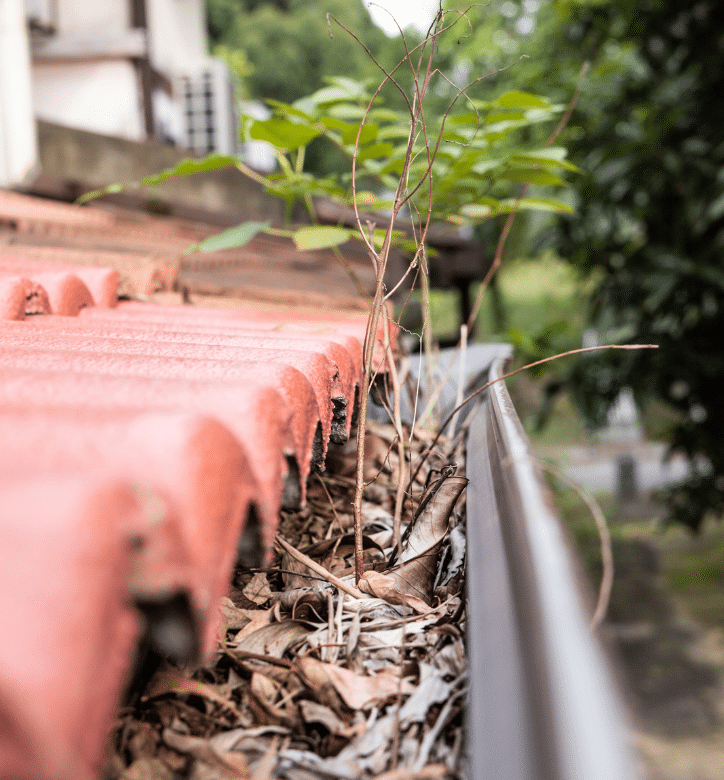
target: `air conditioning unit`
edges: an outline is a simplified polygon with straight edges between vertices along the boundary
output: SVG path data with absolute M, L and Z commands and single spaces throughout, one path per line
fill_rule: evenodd
M 238 154 L 240 145 L 239 138 L 238 115 L 233 81 L 227 66 L 222 60 L 211 59 L 195 74 L 181 77 L 177 83 L 177 95 L 182 105 L 184 134 L 182 141 L 188 148 L 203 154 L 214 152 L 222 154 Z

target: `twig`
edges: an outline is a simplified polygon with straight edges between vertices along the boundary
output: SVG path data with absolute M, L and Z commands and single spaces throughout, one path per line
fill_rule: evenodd
M 613 553 L 610 533 L 605 516 L 600 506 L 592 494 L 583 486 L 569 477 L 557 467 L 546 461 L 538 458 L 539 465 L 566 485 L 575 490 L 588 507 L 595 521 L 599 533 L 602 559 L 602 574 L 596 607 L 590 623 L 592 629 L 598 628 L 605 618 L 609 603 L 615 574 Z
M 458 376 L 458 390 L 456 400 L 456 406 L 458 410 L 462 402 L 465 386 L 466 350 L 467 350 L 468 328 L 466 324 L 462 324 L 460 328 L 460 360 Z M 452 429 L 454 432 L 456 425 L 459 411 L 457 411 L 452 422 Z
M 329 501 L 334 517 L 339 528 L 340 532 L 344 533 L 344 529 L 335 507 L 334 502 L 328 490 L 324 481 L 318 473 L 316 475 Z
M 398 464 L 397 487 L 393 520 L 393 543 L 397 550 L 398 556 L 402 555 L 401 540 L 401 519 L 402 509 L 405 497 L 405 481 L 404 476 L 406 460 L 405 445 L 402 428 L 400 399 L 401 393 L 401 387 L 390 343 L 389 327 L 388 318 L 383 318 L 385 341 L 385 347 L 389 371 L 393 387 L 393 422 L 397 435 Z
M 277 534 L 276 541 L 278 545 L 294 558 L 314 572 L 352 597 L 359 599 L 369 598 L 357 588 L 349 585 L 331 573 L 326 569 L 308 556 L 300 552 L 280 536 Z
M 410 481 L 409 490 L 420 469 L 456 413 L 471 400 L 479 395 L 495 383 L 506 379 L 531 368 L 565 357 L 578 354 L 608 349 L 630 350 L 649 349 L 658 349 L 658 345 L 619 344 L 578 348 L 541 359 L 525 365 L 498 377 L 486 383 L 465 398 L 450 414 L 441 426 L 433 440 L 421 457 L 420 461 Z

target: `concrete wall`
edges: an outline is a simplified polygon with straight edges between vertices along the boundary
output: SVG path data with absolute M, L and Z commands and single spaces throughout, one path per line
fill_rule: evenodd
M 35 165 L 37 154 L 37 143 L 31 97 L 31 70 L 23 0 L 0 0 L 0 186 L 8 186 L 21 183 Z
M 141 106 L 141 98 L 136 70 L 130 61 L 121 59 L 104 61 L 52 62 L 35 62 L 33 73 L 33 101 L 37 118 L 50 122 L 70 125 L 94 132 L 141 141 L 145 136 Z
M 95 0 L 57 0 L 57 22 L 59 34 L 70 32 L 96 30 L 105 33 L 116 31 L 120 32 L 129 28 L 130 24 L 128 0 L 124 0 L 111 2 Z
M 33 101 L 37 117 L 46 121 L 133 140 L 140 140 L 146 137 L 141 76 L 136 63 L 147 58 L 151 65 L 166 81 L 165 90 L 158 85 L 152 98 L 158 138 L 168 137 L 179 143 L 185 143 L 185 129 L 177 127 L 185 109 L 182 98 L 169 89 L 182 76 L 197 76 L 208 62 L 204 0 L 147 0 L 147 31 L 131 28 L 129 0 L 55 0 L 50 13 L 30 10 L 37 17 L 52 16 L 53 33 L 35 37 L 33 44 Z M 232 106 L 224 105 L 224 114 L 232 112 Z
M 147 0 L 150 57 L 154 67 L 163 72 L 178 75 L 195 74 L 208 56 L 205 10 L 202 0 Z
M 84 192 L 113 183 L 134 181 L 175 165 L 190 153 L 172 147 L 150 142 L 138 143 L 43 122 L 38 122 L 41 173 L 28 189 L 34 193 L 71 201 Z M 137 207 L 147 205 L 187 218 L 201 217 L 221 226 L 232 225 L 245 220 L 272 220 L 276 226 L 283 223 L 283 203 L 265 193 L 262 187 L 244 176 L 237 169 L 222 169 L 169 182 L 157 188 L 144 188 L 108 199 Z

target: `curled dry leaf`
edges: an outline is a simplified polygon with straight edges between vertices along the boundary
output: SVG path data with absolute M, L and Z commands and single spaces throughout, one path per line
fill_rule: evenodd
M 365 710 L 400 693 L 411 693 L 410 685 L 396 674 L 384 672 L 371 676 L 361 675 L 339 666 L 322 662 L 310 657 L 306 657 L 298 660 L 295 666 L 304 682 L 314 691 L 332 687 L 350 709 Z
M 266 625 L 241 638 L 235 645 L 235 649 L 250 653 L 269 656 L 277 658 L 281 658 L 287 650 L 307 637 L 311 632 L 305 625 L 300 622 L 292 620 L 286 620 L 282 622 Z
M 364 592 L 393 604 L 410 607 L 420 613 L 429 612 L 430 608 L 426 602 L 413 595 L 407 595 L 398 588 L 398 581 L 394 576 L 382 574 L 370 570 L 364 574 L 358 584 L 359 589 Z
M 251 634 L 263 627 L 270 624 L 273 616 L 273 607 L 266 610 L 241 610 L 249 615 L 249 619 L 247 622 L 236 635 L 232 644 L 237 646 L 246 636 Z
M 213 775 L 221 780 L 244 780 L 250 777 L 248 764 L 244 755 L 238 752 L 217 753 L 208 739 L 179 733 L 167 727 L 162 733 L 163 742 L 177 752 L 189 754 L 203 764 L 207 765 L 214 770 Z
M 167 667 L 156 672 L 148 686 L 142 699 L 147 700 L 170 694 L 181 695 L 195 695 L 213 702 L 237 716 L 241 716 L 233 702 L 219 693 L 211 686 L 198 680 L 190 679 L 174 669 Z
M 330 708 L 313 701 L 307 700 L 301 700 L 299 704 L 301 715 L 306 723 L 317 723 L 322 725 L 332 734 L 350 739 L 357 735 L 364 727 L 364 723 L 359 723 L 355 725 L 349 726 Z
M 279 695 L 282 686 L 264 674 L 256 672 L 251 675 L 250 692 L 265 715 L 265 720 L 274 725 L 281 725 L 291 727 L 295 725 L 297 718 L 295 706 L 279 706 L 275 703 Z
M 245 597 L 254 603 L 260 605 L 265 603 L 271 599 L 273 595 L 267 579 L 266 574 L 258 571 L 244 588 L 243 593 Z
M 422 510 L 412 524 L 403 545 L 400 565 L 388 574 L 395 579 L 399 591 L 409 596 L 414 596 L 429 604 L 431 599 L 437 568 L 438 557 L 449 526 L 449 518 L 458 499 L 467 485 L 468 479 L 458 476 L 451 476 L 437 481 L 431 485 L 421 501 Z

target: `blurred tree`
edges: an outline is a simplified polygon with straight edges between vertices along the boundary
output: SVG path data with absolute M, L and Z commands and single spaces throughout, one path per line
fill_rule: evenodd
M 207 0 L 208 26 L 212 45 L 222 44 L 229 48 L 243 51 L 253 68 L 247 78 L 249 94 L 259 99 L 271 98 L 289 103 L 322 87 L 325 76 L 342 75 L 357 79 L 378 76 L 379 71 L 360 46 L 338 27 L 328 28 L 326 14 L 331 13 L 360 37 L 378 59 L 388 66 L 399 59 L 399 44 L 372 23 L 370 16 L 360 0 L 349 2 L 345 0 L 299 0 Z
M 596 280 L 589 317 L 601 340 L 659 344 L 659 350 L 589 356 L 578 361 L 566 377 L 579 405 L 593 422 L 601 423 L 623 384 L 631 387 L 641 401 L 658 397 L 676 411 L 670 445 L 691 459 L 692 477 L 670 492 L 672 517 L 697 530 L 707 512 L 724 512 L 724 406 L 718 397 L 724 380 L 724 351 L 721 346 L 724 329 L 724 104 L 721 99 L 721 64 L 724 54 L 720 0 L 697 0 L 686 6 L 667 0 L 507 0 L 471 10 L 471 37 L 448 51 L 452 67 L 465 77 L 508 67 L 494 78 L 500 90 L 511 85 L 568 102 L 584 60 L 592 65 L 565 139 L 572 160 L 587 172 L 577 183 L 577 218 L 558 221 L 548 236 L 557 252 L 571 261 L 583 275 Z
M 691 477 L 671 492 L 672 517 L 697 530 L 708 511 L 724 512 L 724 405 L 719 398 L 724 377 L 724 121 L 720 73 L 724 50 L 719 0 L 702 0 L 686 7 L 664 0 L 621 0 L 611 3 L 558 3 L 569 16 L 560 33 L 595 62 L 593 90 L 589 89 L 577 122 L 579 134 L 570 144 L 574 159 L 588 172 L 579 190 L 579 218 L 561 225 L 559 251 L 586 273 L 601 274 L 594 294 L 592 320 L 602 339 L 659 344 L 659 350 L 600 356 L 580 361 L 570 375 L 576 397 L 592 419 L 600 419 L 622 385 L 629 385 L 641 399 L 659 397 L 678 412 L 670 445 L 688 456 L 692 465 Z
M 380 72 L 361 46 L 339 27 L 327 24 L 327 12 L 331 14 L 361 38 L 378 61 L 386 68 L 398 62 L 401 55 L 399 40 L 389 37 L 373 23 L 361 0 L 207 0 L 207 14 L 209 34 L 213 49 L 228 59 L 230 53 L 241 53 L 248 68 L 244 75 L 241 93 L 250 98 L 260 100 L 273 99 L 288 103 L 310 94 L 326 84 L 325 77 L 340 75 L 355 79 L 372 78 L 378 80 Z M 348 164 L 342 155 L 313 141 L 307 152 L 304 169 L 322 175 L 345 169 Z M 391 103 L 395 105 L 395 96 L 391 96 Z

